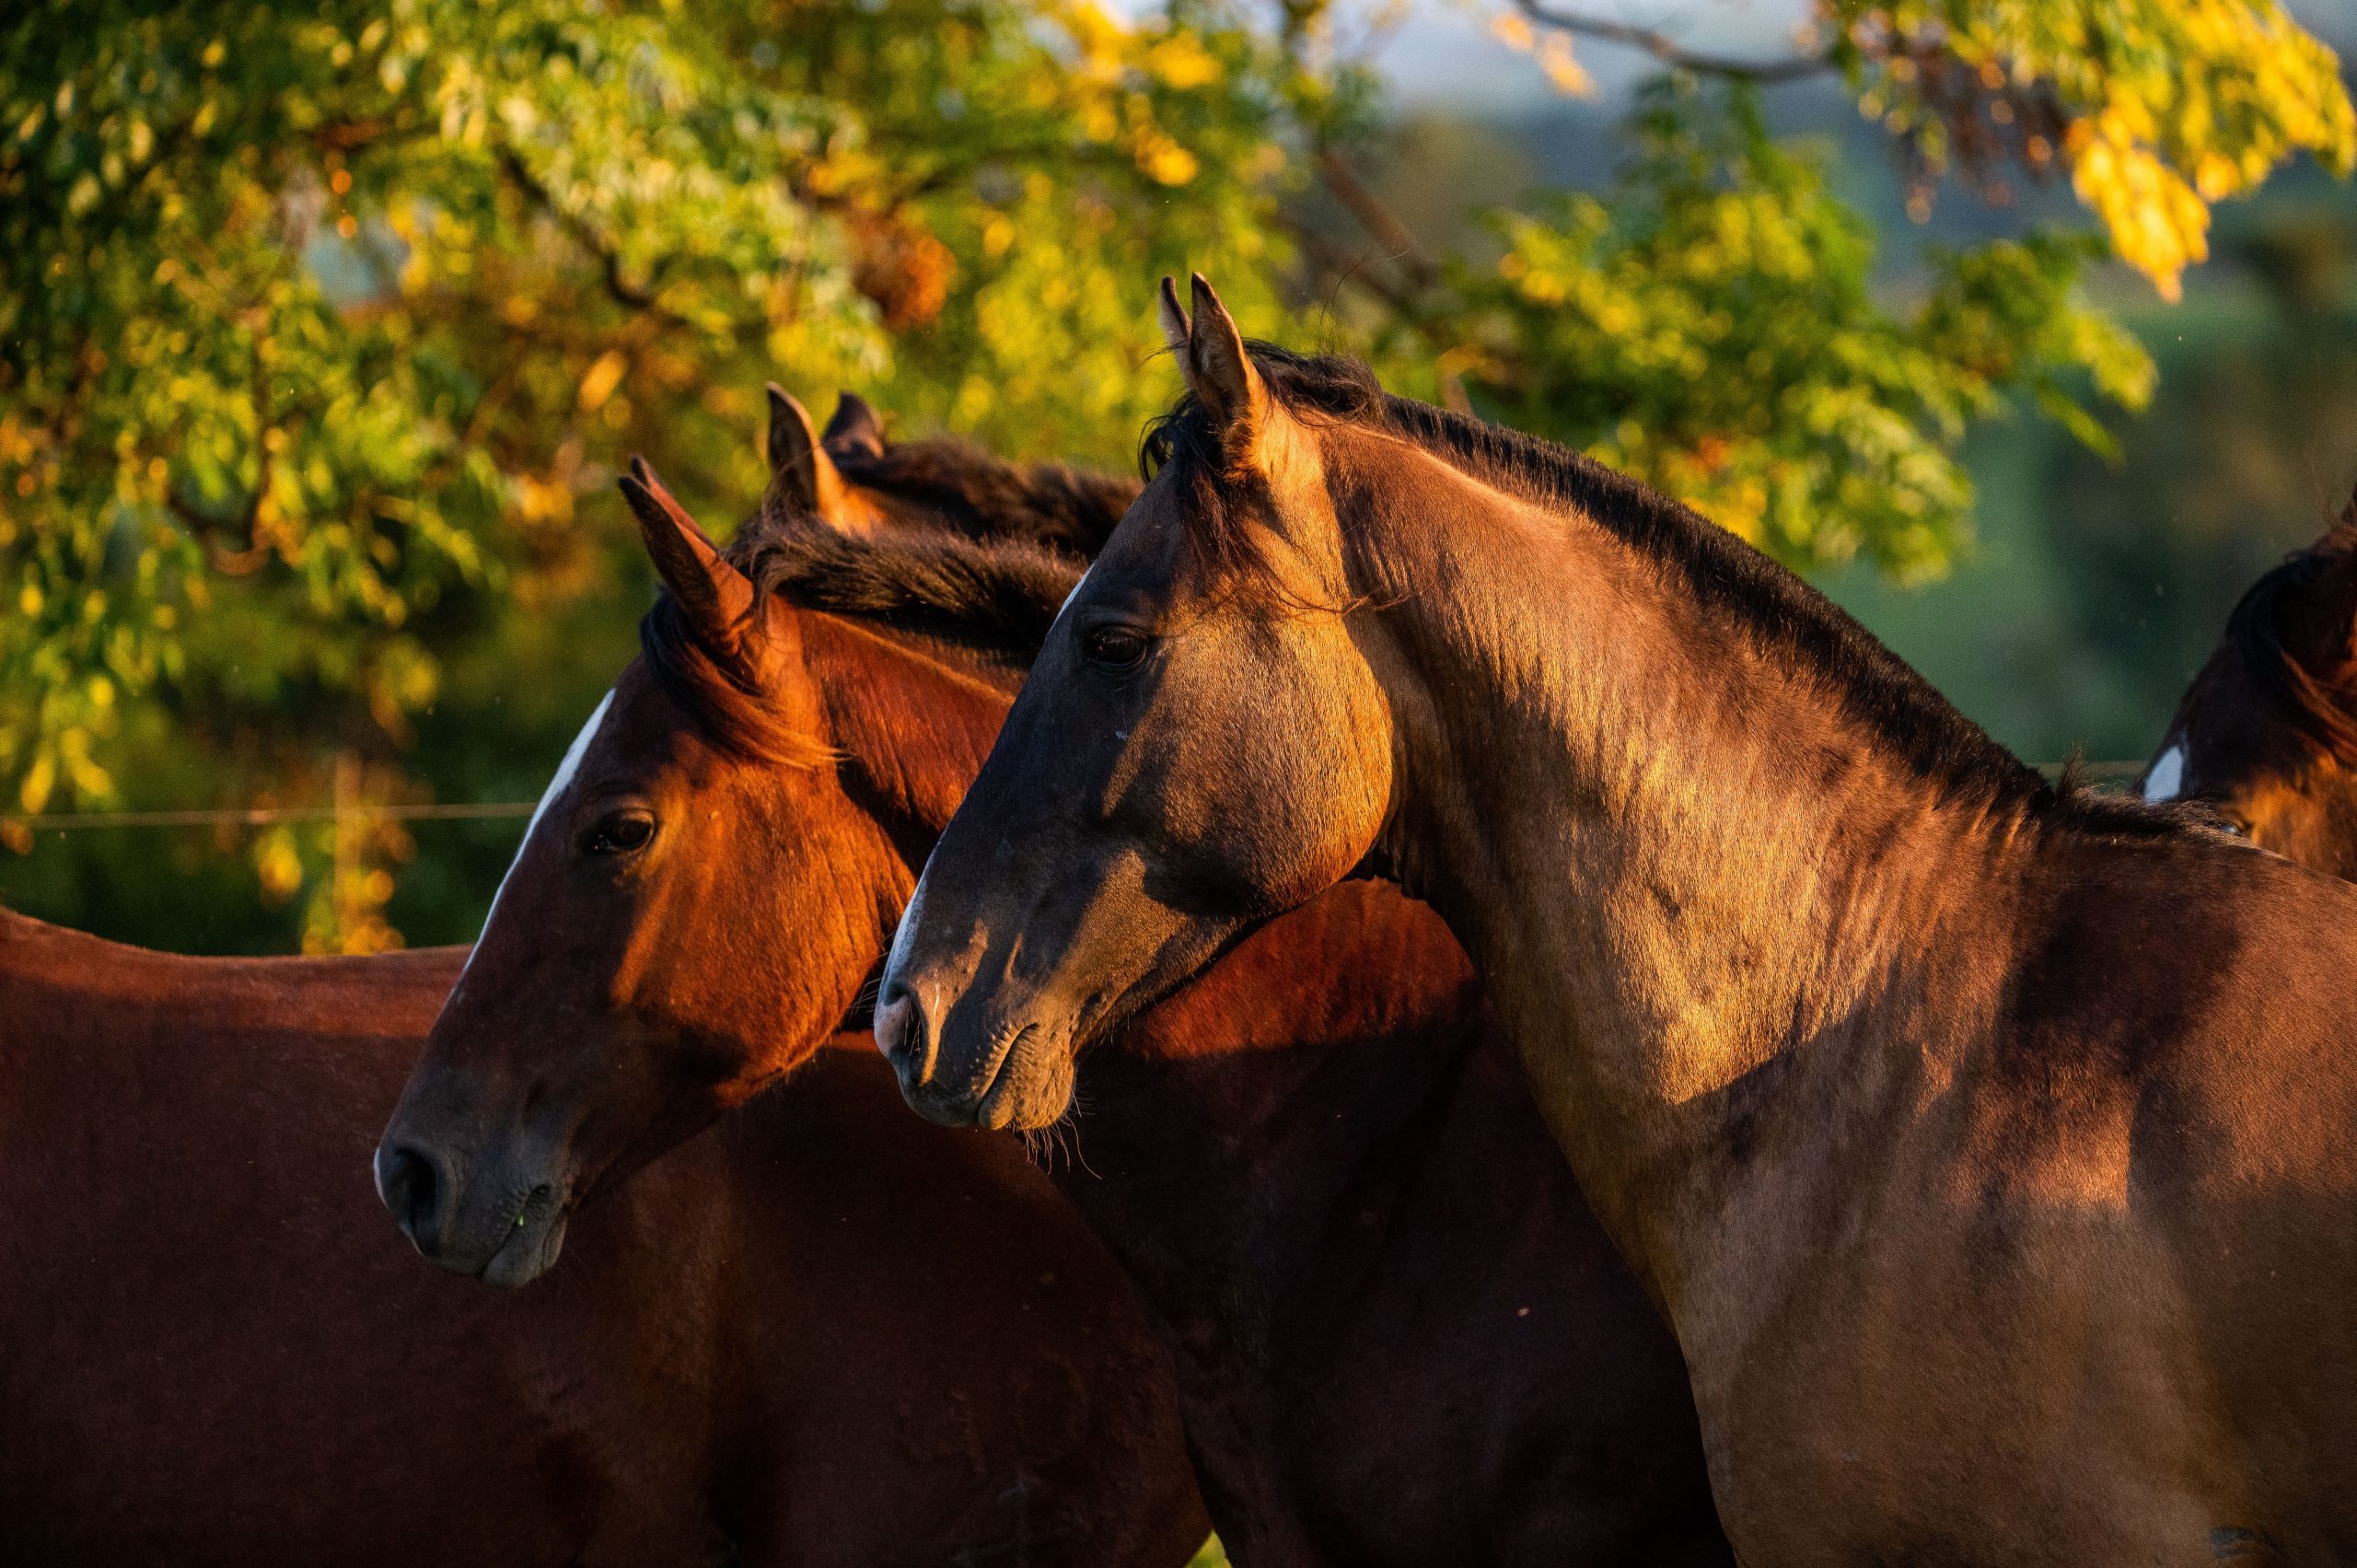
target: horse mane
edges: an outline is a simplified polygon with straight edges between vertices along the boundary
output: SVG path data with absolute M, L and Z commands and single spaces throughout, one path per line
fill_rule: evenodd
M 956 436 L 894 444 L 880 455 L 836 453 L 836 466 L 848 481 L 880 495 L 897 510 L 978 540 L 1024 539 L 1086 559 L 1094 558 L 1139 493 L 1140 483 L 1129 476 L 1074 469 L 1060 463 L 1019 464 L 1007 462 Z
M 2074 779 L 2053 784 L 2002 747 L 1846 612 L 1809 584 L 1684 505 L 1579 452 L 1524 433 L 1389 394 L 1366 366 L 1346 357 L 1303 355 L 1256 340 L 1247 347 L 1273 400 L 1306 424 L 1356 424 L 1387 433 L 1441 458 L 1469 476 L 1546 508 L 1576 511 L 1678 577 L 1701 605 L 1730 614 L 1765 644 L 1788 652 L 1818 673 L 1844 708 L 1945 796 L 2106 832 L 2154 834 L 2177 830 L 2176 819 L 2136 802 L 2086 789 Z M 1150 426 L 1141 450 L 1141 474 L 1167 471 L 1190 505 L 1189 541 L 1207 568 L 1228 572 L 1251 561 L 1252 540 L 1222 495 L 1226 466 L 1209 412 L 1190 393 Z
M 980 514 L 970 534 L 945 525 L 897 527 L 855 539 L 806 516 L 772 505 L 739 529 L 725 557 L 754 584 L 757 620 L 773 597 L 795 607 L 868 622 L 1020 679 L 1080 577 L 1081 566 L 1029 532 L 1036 513 L 1009 513 L 1004 534 L 991 531 L 991 514 Z M 640 621 L 644 663 L 659 686 L 723 747 L 747 759 L 808 767 L 834 760 L 829 749 L 784 724 L 763 694 L 702 647 L 668 588 Z
M 749 528 L 730 551 L 762 598 L 773 596 L 802 609 L 874 623 L 1028 668 L 1082 574 L 1070 557 L 1023 535 L 978 539 L 941 529 L 913 529 L 852 538 L 828 528 L 787 524 Z
M 2348 661 L 2336 669 L 2314 669 L 2284 638 L 2283 619 L 2300 597 L 2315 590 L 2327 573 L 2357 553 L 2357 497 L 2315 544 L 2291 553 L 2258 579 L 2238 600 L 2228 619 L 2225 638 L 2261 694 L 2302 738 L 2330 757 L 2357 764 L 2357 686 Z

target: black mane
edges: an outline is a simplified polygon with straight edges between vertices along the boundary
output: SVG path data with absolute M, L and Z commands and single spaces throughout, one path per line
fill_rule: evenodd
M 930 526 L 946 528 L 974 539 L 1025 539 L 1086 559 L 1094 558 L 1139 492 L 1139 482 L 1125 476 L 1074 469 L 1057 463 L 1018 464 L 1006 462 L 961 439 L 941 437 L 893 445 L 879 455 L 843 451 L 830 452 L 842 476 Z
M 2176 830 L 2176 818 L 2131 801 L 2047 781 L 1991 738 L 1840 608 L 1790 571 L 1689 507 L 1582 454 L 1528 435 L 1387 393 L 1366 366 L 1340 356 L 1306 356 L 1255 341 L 1247 346 L 1271 395 L 1288 412 L 1308 424 L 1348 423 L 1373 426 L 1429 450 L 1475 478 L 1542 506 L 1576 511 L 1677 575 L 1700 604 L 1736 617 L 1761 639 L 1817 668 L 1841 705 L 1945 796 L 2061 819 L 2100 831 L 2148 833 Z M 1188 497 L 1195 545 L 1214 564 L 1234 565 L 1250 548 L 1219 493 L 1223 465 L 1210 415 L 1190 393 L 1149 429 L 1141 452 L 1141 472 L 1167 470 Z
M 853 539 L 825 528 L 765 517 L 743 530 L 728 552 L 762 597 L 776 596 L 798 608 L 875 622 L 1028 667 L 1082 573 L 1069 557 L 1025 537 L 975 539 L 941 529 L 915 529 Z
M 2345 662 L 2338 668 L 2315 669 L 2284 640 L 2284 614 L 2299 598 L 2314 590 L 2325 575 L 2357 552 L 2357 499 L 2340 519 L 2314 545 L 2293 552 L 2258 579 L 2238 601 L 2230 615 L 2224 639 L 2263 696 L 2303 738 L 2332 758 L 2357 762 L 2357 695 L 2349 689 L 2350 669 Z

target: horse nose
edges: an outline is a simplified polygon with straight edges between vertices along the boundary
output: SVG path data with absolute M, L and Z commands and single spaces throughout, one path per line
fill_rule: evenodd
M 412 1146 L 389 1143 L 379 1147 L 376 1156 L 376 1177 L 379 1196 L 402 1233 L 409 1237 L 423 1256 L 432 1260 L 440 1248 L 444 1203 L 450 1184 L 432 1156 Z
M 880 1051 L 906 1086 L 923 1084 L 931 1075 L 930 1051 L 924 1049 L 928 1033 L 921 1005 L 911 992 L 896 984 L 879 1004 L 873 1016 L 874 1037 Z
M 875 1015 L 874 1030 L 879 1049 L 895 1070 L 906 1102 L 927 1119 L 962 1124 L 970 1121 L 970 1115 L 942 1102 L 935 1075 L 938 1063 L 938 1027 L 913 992 L 896 984 L 886 994 Z

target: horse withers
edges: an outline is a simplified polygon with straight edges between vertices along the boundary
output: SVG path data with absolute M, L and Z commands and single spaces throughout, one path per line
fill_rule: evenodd
M 1424 907 L 1364 882 L 1261 931 L 1184 996 L 1138 1020 L 1086 1068 L 1090 1115 L 1049 1135 L 1043 1157 L 1132 1278 L 1176 1360 L 1192 1447 L 1221 1537 L 1239 1565 L 1725 1564 L 1676 1347 L 1595 1223 L 1510 1064 L 1463 955 Z M 668 589 L 598 726 L 503 891 L 467 983 L 439 1022 L 388 1143 L 462 1175 L 415 1231 L 459 1267 L 482 1267 L 512 1230 L 535 1261 L 584 1186 L 609 1182 L 753 1086 L 791 1072 L 862 991 L 935 832 L 959 800 L 1078 567 L 1021 545 L 861 529 L 855 541 L 775 507 L 722 554 L 645 475 L 629 492 Z M 544 1186 L 557 1198 L 516 1227 L 515 1194 Z
M 1472 956 L 1583 1191 L 1674 1327 L 1691 1377 L 1723 1517 L 1747 1564 L 2336 1562 L 2357 1541 L 2357 889 L 2299 870 L 2177 814 L 2054 788 L 1994 744 L 1837 608 L 1724 529 L 1570 451 L 1386 394 L 1363 366 L 1248 346 L 1201 279 L 1190 310 L 1166 284 L 1162 308 L 1189 395 L 1149 442 L 1160 469 L 1061 615 L 970 793 L 935 846 L 891 949 L 875 1019 L 913 1106 L 947 1123 L 1042 1127 L 1066 1111 L 1074 1051 L 1270 920 L 1369 865 L 1428 897 Z

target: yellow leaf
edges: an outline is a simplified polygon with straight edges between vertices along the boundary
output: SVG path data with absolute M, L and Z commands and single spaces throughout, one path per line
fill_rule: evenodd
M 626 358 L 619 349 L 609 349 L 596 360 L 583 378 L 578 390 L 578 405 L 585 412 L 594 412 L 603 406 L 618 386 L 627 367 Z

